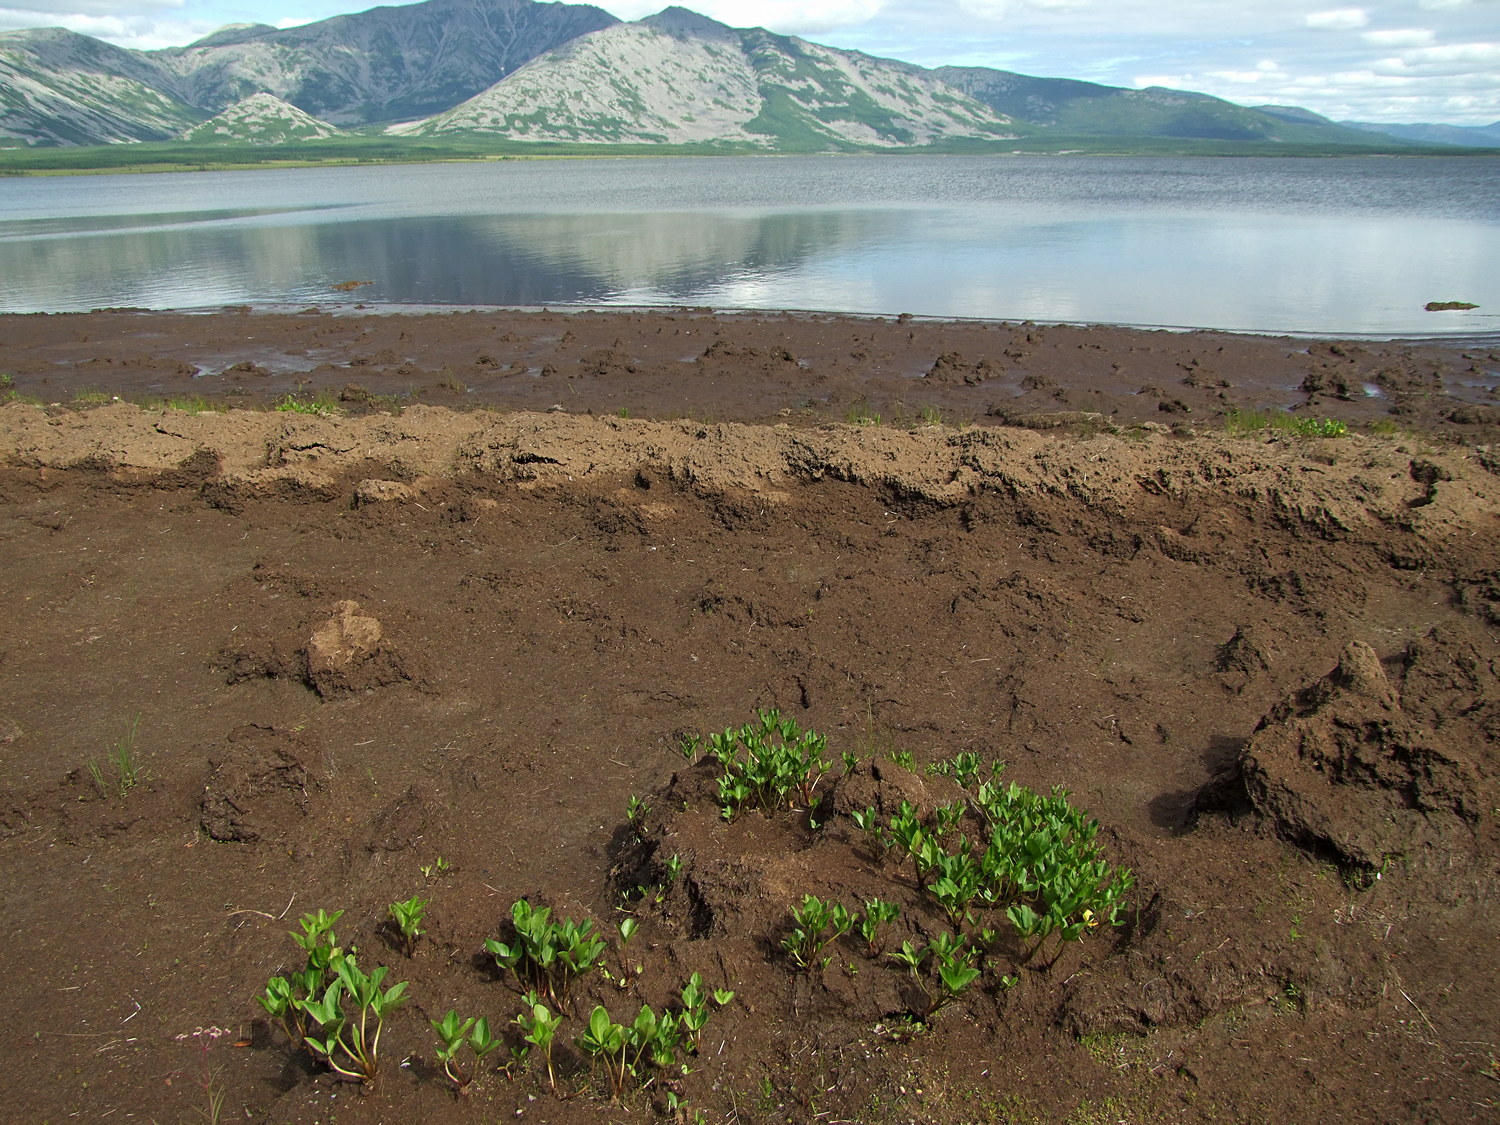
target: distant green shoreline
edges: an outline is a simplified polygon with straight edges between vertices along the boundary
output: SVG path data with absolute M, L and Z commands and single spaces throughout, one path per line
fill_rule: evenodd
M 375 138 L 344 138 L 273 145 L 154 142 L 70 148 L 21 148 L 0 150 L 0 177 L 217 171 L 534 159 L 703 156 L 868 155 L 943 155 L 1317 157 L 1382 156 L 1397 157 L 1500 157 L 1500 148 L 1479 149 L 1444 146 L 1323 145 L 1095 136 L 1034 136 L 1005 141 L 973 141 L 912 148 L 793 152 L 717 144 L 677 145 L 606 145 L 506 141 L 488 137 L 461 137 L 450 140 Z

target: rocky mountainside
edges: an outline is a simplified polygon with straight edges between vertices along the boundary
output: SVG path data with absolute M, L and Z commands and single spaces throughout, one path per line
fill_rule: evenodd
M 177 95 L 171 82 L 153 58 L 57 27 L 0 33 L 0 138 L 29 145 L 82 145 L 165 139 L 202 120 L 207 114 Z
M 441 112 L 480 92 L 532 58 L 579 36 L 620 22 L 596 6 L 511 0 L 427 0 L 423 3 L 373 9 L 280 31 L 259 25 L 222 31 L 192 45 L 151 53 L 160 66 L 171 74 L 183 99 L 213 112 L 257 92 L 269 92 L 317 117 L 342 125 L 409 119 Z
M 474 98 L 428 120 L 391 131 L 419 135 L 479 131 L 532 140 L 631 143 L 747 142 L 785 150 L 919 145 L 955 138 L 995 138 L 1015 135 L 1008 118 L 958 94 L 927 71 L 913 65 L 825 47 L 758 29 L 735 29 L 675 6 L 642 21 L 592 32 L 538 58 Z
M 205 135 L 227 139 L 310 137 L 308 119 L 364 131 L 383 126 L 396 135 L 487 135 L 519 140 L 600 143 L 713 143 L 793 151 L 904 147 L 1040 134 L 1374 146 L 1401 144 L 1291 107 L 1245 108 L 1197 93 L 1160 89 L 1134 90 L 971 67 L 924 68 L 806 42 L 758 28 L 734 29 L 678 7 L 629 25 L 592 5 L 509 0 L 428 0 L 340 16 L 284 30 L 257 23 L 229 25 L 187 47 L 138 53 L 57 28 L 0 33 L 0 143 L 47 147 L 174 139 L 259 93 L 311 116 L 299 122 L 264 101 L 215 124 Z
M 260 144 L 313 140 L 348 135 L 345 131 L 331 125 L 270 94 L 258 93 L 237 103 L 215 117 L 183 133 L 182 140 L 196 143 L 234 142 Z

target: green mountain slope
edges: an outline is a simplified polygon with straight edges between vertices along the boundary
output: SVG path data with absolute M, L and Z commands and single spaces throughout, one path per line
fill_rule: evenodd
M 1071 80 L 1034 77 L 981 67 L 939 67 L 932 73 L 975 99 L 1033 128 L 1037 133 L 1076 136 L 1150 137 L 1204 140 L 1391 147 L 1394 142 L 1336 124 L 1302 110 L 1303 118 L 1239 106 L 1204 94 L 1153 87 L 1136 90 Z
M 259 93 L 237 103 L 215 117 L 185 132 L 180 139 L 194 143 L 229 144 L 237 143 L 276 144 L 349 136 L 346 132 L 316 118 L 270 94 Z

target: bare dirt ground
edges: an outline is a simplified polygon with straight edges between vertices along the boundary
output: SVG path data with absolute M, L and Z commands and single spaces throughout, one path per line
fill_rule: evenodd
M 0 408 L 0 862 L 5 892 L 5 1120 L 323 1122 L 1357 1122 L 1494 1120 L 1500 1103 L 1500 781 L 1500 474 L 1494 350 L 1053 327 L 677 314 L 0 316 L 0 366 L 13 402 Z M 964 751 L 1005 763 L 1004 781 L 1063 788 L 1099 823 L 1104 856 L 1137 877 L 1121 922 L 1031 961 L 1000 911 L 979 911 L 980 979 L 925 1022 L 923 992 L 888 954 L 954 928 L 900 856 L 880 850 L 851 814 L 911 802 L 928 816 L 960 790 L 927 768 Z M 255 1003 L 270 977 L 302 967 L 289 930 L 318 908 L 343 911 L 337 938 L 408 987 L 382 1034 L 380 1079 L 367 1087 L 329 1073 Z M 520 897 L 598 926 L 611 949 L 561 1005 L 553 1090 L 541 1059 L 495 1072 L 518 1036 L 521 989 L 487 952 Z M 744 722 L 769 706 L 828 736 L 832 766 L 808 807 L 720 816 L 709 764 L 683 757 L 684 739 Z M 644 1003 L 670 1011 L 692 972 L 735 998 L 712 1010 L 698 1049 L 616 1099 L 577 1042 L 596 1003 L 627 1023 Z M 876 895 L 901 907 L 874 953 L 851 933 L 804 971 L 781 945 L 807 893 L 857 906 Z M 428 1022 L 450 1010 L 487 1018 L 507 1042 L 463 1097 L 450 1090 Z M 1281 408 L 1351 424 L 1338 438 L 1224 432 L 1225 411 Z M 429 898 L 424 934 L 408 954 L 386 924 L 389 903 Z M 196 394 L 245 409 L 205 412 L 136 404 Z M 262 409 L 286 395 L 338 405 L 331 417 Z

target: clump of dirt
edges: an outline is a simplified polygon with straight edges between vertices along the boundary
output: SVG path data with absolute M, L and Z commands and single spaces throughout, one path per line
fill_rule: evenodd
M 945 352 L 940 354 L 926 373 L 925 378 L 936 383 L 955 383 L 971 386 L 978 385 L 1005 372 L 1003 365 L 987 356 L 971 362 L 960 352 Z
M 306 631 L 305 625 L 273 633 L 255 632 L 228 645 L 221 653 L 218 661 L 231 685 L 253 677 L 286 678 L 304 682 L 327 700 L 401 683 L 421 682 L 416 662 L 406 657 L 388 636 L 378 618 L 362 612 L 357 601 L 343 598 L 332 607 L 332 614 Z M 366 480 L 357 487 L 355 495 L 366 504 L 392 498 Z M 295 577 L 291 579 L 303 596 L 315 596 L 318 586 Z
M 202 831 L 211 839 L 225 843 L 285 842 L 306 815 L 310 788 L 318 784 L 309 769 L 317 755 L 309 737 L 304 732 L 246 723 L 230 732 L 222 748 L 208 752 L 209 776 L 200 804 Z
M 1373 649 L 1361 642 L 1350 642 L 1332 673 L 1272 709 L 1248 741 L 1243 765 L 1246 788 L 1253 806 L 1288 840 L 1330 853 L 1343 866 L 1375 872 L 1396 858 L 1439 852 L 1449 859 L 1469 855 L 1484 796 L 1474 765 L 1428 730 L 1405 715 Z

